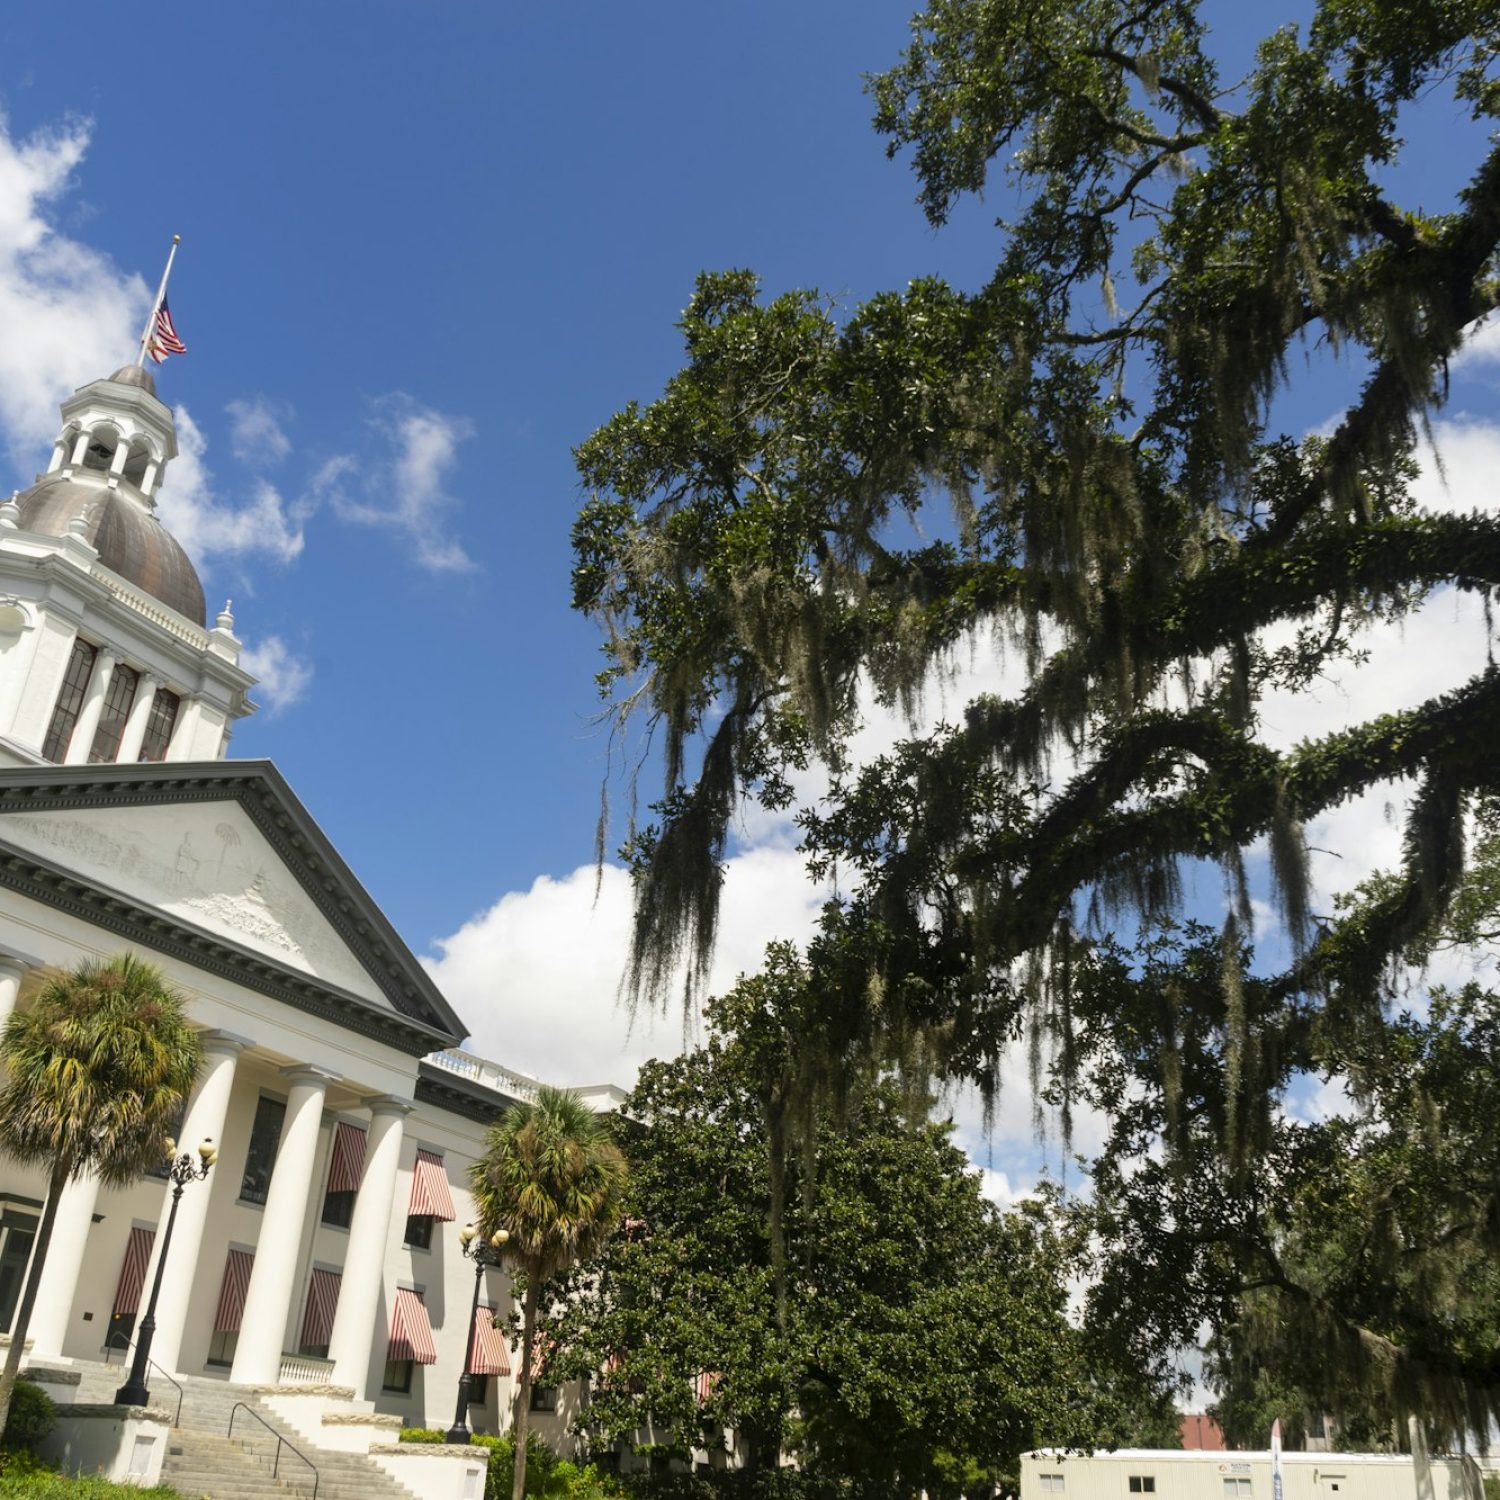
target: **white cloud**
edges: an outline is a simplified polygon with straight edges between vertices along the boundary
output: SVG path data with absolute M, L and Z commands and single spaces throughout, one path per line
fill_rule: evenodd
M 1455 370 L 1481 365 L 1500 364 L 1500 318 L 1492 314 L 1471 324 L 1465 332 L 1465 339 L 1458 353 L 1451 362 L 1451 367 Z
M 649 1057 L 675 1055 L 694 1039 L 696 1020 L 674 1005 L 665 1015 L 638 1014 L 632 1024 L 618 995 L 631 929 L 632 887 L 624 869 L 606 865 L 595 901 L 596 871 L 588 864 L 559 879 L 540 875 L 529 890 L 511 892 L 436 945 L 439 956 L 426 962 L 436 982 L 472 1030 L 471 1049 L 552 1082 L 569 1085 L 603 1082 L 632 1083 L 639 1063 Z M 759 969 L 766 944 L 779 937 L 802 941 L 811 934 L 823 897 L 806 879 L 801 856 L 789 850 L 761 849 L 728 860 L 719 941 L 708 992 L 724 992 L 740 973 Z
M 392 528 L 413 544 L 418 564 L 433 572 L 468 572 L 476 566 L 461 544 L 448 533 L 448 516 L 457 504 L 445 487 L 460 445 L 474 434 L 468 419 L 444 415 L 399 393 L 378 400 L 372 424 L 392 448 L 390 460 L 367 469 L 346 455 L 330 461 L 319 472 L 314 486 L 330 494 L 336 513 L 348 522 Z M 349 495 L 343 482 L 357 472 L 365 475 L 361 498 Z
M 241 665 L 258 679 L 257 698 L 261 700 L 270 714 L 276 715 L 302 698 L 312 681 L 314 670 L 311 662 L 293 653 L 279 636 L 272 635 L 266 637 L 256 645 L 246 647 L 242 654 Z
M 10 134 L 5 116 L 0 114 L 0 365 L 0 427 L 5 446 L 18 464 L 32 463 L 59 429 L 58 402 L 75 388 L 110 373 L 133 358 L 151 294 L 140 277 L 123 273 L 107 256 L 59 232 L 47 212 L 68 190 L 90 143 L 91 123 L 77 119 L 18 140 Z
M 258 396 L 252 399 L 231 401 L 225 409 L 231 420 L 231 445 L 236 458 L 255 467 L 281 462 L 290 454 L 292 446 L 282 424 L 290 419 L 290 409 L 286 403 Z
M 206 463 L 207 440 L 185 406 L 177 406 L 175 413 L 179 455 L 167 465 L 159 500 L 159 518 L 198 564 L 214 556 L 264 552 L 284 562 L 293 561 L 303 550 L 307 506 L 287 506 L 273 485 L 255 480 L 250 501 L 237 507 L 222 503 L 215 494 L 213 475 Z

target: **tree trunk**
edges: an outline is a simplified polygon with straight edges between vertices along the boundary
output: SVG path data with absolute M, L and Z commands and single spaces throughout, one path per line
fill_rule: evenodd
M 513 1423 L 513 1439 L 515 1458 L 512 1500 L 524 1500 L 526 1461 L 536 1315 L 538 1303 L 538 1279 L 528 1275 L 523 1307 L 523 1334 L 520 1377 Z
M 26 1335 L 37 1295 L 61 1194 L 71 1175 L 70 1165 L 64 1158 L 54 1165 L 49 1182 L 47 1198 L 40 1217 L 26 1281 L 11 1331 L 11 1339 L 0 1380 L 0 1434 L 4 1431 L 24 1350 Z

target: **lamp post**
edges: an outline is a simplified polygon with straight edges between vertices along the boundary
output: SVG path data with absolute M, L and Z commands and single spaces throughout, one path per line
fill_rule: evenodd
M 135 1354 L 129 1377 L 116 1393 L 116 1405 L 145 1406 L 150 1398 L 146 1380 L 150 1349 L 156 1326 L 155 1313 L 179 1203 L 185 1186 L 189 1181 L 205 1179 L 218 1158 L 218 1151 L 211 1138 L 205 1138 L 198 1147 L 198 1164 L 188 1152 L 177 1155 L 177 1142 L 167 1139 L 168 1180 L 173 1184 L 172 1199 L 147 1309 L 137 1337 Z
M 446 1442 L 467 1444 L 471 1436 L 467 1423 L 467 1414 L 472 1383 L 471 1373 L 473 1334 L 484 1270 L 500 1264 L 503 1249 L 510 1237 L 508 1231 L 501 1229 L 487 1239 L 480 1238 L 474 1224 L 468 1224 L 459 1232 L 463 1256 L 475 1262 L 475 1280 L 470 1315 L 465 1336 L 463 1369 L 459 1383 L 454 1423 L 445 1434 Z

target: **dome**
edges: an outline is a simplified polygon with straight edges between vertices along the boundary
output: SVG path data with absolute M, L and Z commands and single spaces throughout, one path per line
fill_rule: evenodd
M 137 387 L 144 390 L 154 398 L 157 394 L 153 375 L 143 367 L 132 365 L 119 369 L 107 379 L 113 383 Z
M 49 477 L 16 497 L 20 530 L 61 538 L 68 534 L 70 522 L 80 516 L 87 522 L 82 536 L 98 551 L 101 563 L 162 603 L 202 627 L 207 624 L 202 584 L 185 551 L 164 527 L 138 503 L 110 488 Z M 130 366 L 126 373 L 151 379 L 150 374 Z

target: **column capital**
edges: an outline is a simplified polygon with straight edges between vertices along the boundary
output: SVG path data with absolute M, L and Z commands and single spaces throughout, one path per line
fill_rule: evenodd
M 251 1039 L 227 1030 L 214 1028 L 199 1033 L 204 1051 L 235 1057 L 254 1044 Z
M 362 1101 L 364 1108 L 368 1109 L 373 1118 L 390 1115 L 404 1117 L 412 1113 L 415 1108 L 414 1102 L 389 1094 L 383 1094 Z
M 39 960 L 17 953 L 0 950 L 0 973 L 8 977 L 21 978 L 31 969 L 39 966 Z
M 325 1089 L 328 1085 L 339 1081 L 339 1075 L 331 1071 L 309 1064 L 297 1063 L 280 1069 L 281 1075 L 290 1085 L 317 1085 Z

